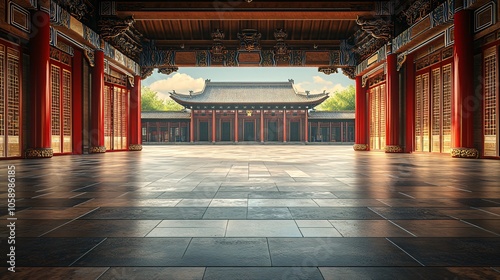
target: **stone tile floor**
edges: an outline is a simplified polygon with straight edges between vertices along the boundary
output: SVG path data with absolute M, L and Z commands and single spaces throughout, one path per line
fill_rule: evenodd
M 500 279 L 500 161 L 455 159 L 440 154 L 388 154 L 377 152 L 356 152 L 346 146 L 279 145 L 185 145 L 181 146 L 145 146 L 143 152 L 116 152 L 99 155 L 63 156 L 42 160 L 12 160 L 4 163 L 0 179 L 7 183 L 7 163 L 16 166 L 16 227 L 15 232 L 16 274 L 7 271 L 7 194 L 5 186 L 0 191 L 1 247 L 2 279 L 295 279 Z

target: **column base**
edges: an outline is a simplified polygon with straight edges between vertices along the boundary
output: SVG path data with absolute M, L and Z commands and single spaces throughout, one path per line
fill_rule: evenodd
M 455 158 L 479 158 L 479 152 L 477 149 L 473 148 L 466 148 L 461 147 L 457 148 L 452 148 L 451 151 L 451 156 Z
M 105 153 L 106 151 L 106 147 L 104 146 L 92 146 L 91 148 L 90 146 L 89 153 Z
M 129 147 L 129 151 L 141 151 L 143 148 L 144 147 L 140 144 L 130 144 Z
M 51 148 L 27 148 L 25 152 L 25 157 L 28 158 L 49 158 L 53 157 L 53 149 Z
M 354 144 L 353 147 L 354 150 L 357 151 L 368 151 L 368 145 L 366 144 Z
M 402 153 L 403 151 L 402 147 L 401 147 L 398 145 L 389 145 L 385 147 L 385 153 Z

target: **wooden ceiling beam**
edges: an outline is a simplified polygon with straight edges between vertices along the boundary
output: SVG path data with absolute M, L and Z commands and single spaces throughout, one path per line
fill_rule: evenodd
M 155 40 L 155 45 L 159 47 L 172 46 L 178 46 L 182 45 L 187 46 L 212 46 L 213 42 L 212 40 Z M 286 44 L 291 47 L 296 46 L 312 46 L 316 45 L 320 48 L 325 47 L 339 46 L 341 42 L 340 40 L 285 40 Z M 223 40 L 223 45 L 228 46 L 238 46 L 240 41 L 236 40 Z M 266 46 L 272 46 L 276 45 L 276 40 L 261 40 L 261 45 Z
M 116 6 L 118 11 L 151 11 L 170 10 L 211 11 L 209 10 L 224 11 L 253 10 L 336 10 L 353 11 L 357 12 L 368 11 L 373 11 L 375 8 L 375 1 L 352 0 L 348 1 L 282 1 L 256 0 L 250 3 L 242 1 L 116 1 Z
M 366 16 L 373 15 L 373 12 L 369 11 L 364 12 L 356 11 L 226 11 L 158 11 L 117 11 L 117 16 L 122 17 L 133 16 L 135 20 L 139 21 L 144 20 L 356 20 L 358 16 Z

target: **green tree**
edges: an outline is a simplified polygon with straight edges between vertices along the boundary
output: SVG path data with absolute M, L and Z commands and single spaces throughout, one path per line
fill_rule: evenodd
M 157 92 L 153 91 L 148 87 L 141 87 L 141 110 L 146 111 L 164 111 L 165 109 L 165 101 L 159 98 L 157 94 Z
M 165 99 L 161 99 L 158 95 L 158 93 L 152 90 L 148 87 L 141 87 L 141 111 L 179 111 L 183 109 L 183 107 L 171 99 L 167 100 Z
M 184 107 L 173 100 L 171 99 L 168 100 L 167 99 L 165 105 L 166 109 L 164 110 L 169 111 L 180 111 L 184 109 Z
M 355 90 L 354 86 L 350 85 L 345 89 L 341 91 L 336 92 L 326 100 L 315 108 L 318 110 L 321 111 L 334 111 L 351 110 L 355 110 Z

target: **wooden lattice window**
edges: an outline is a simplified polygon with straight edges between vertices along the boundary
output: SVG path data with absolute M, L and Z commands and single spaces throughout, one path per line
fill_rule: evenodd
M 369 92 L 369 100 L 370 104 L 369 107 L 370 113 L 369 111 L 370 121 L 370 148 L 372 149 L 376 149 L 375 141 L 376 125 L 376 114 L 375 116 L 376 111 L 375 109 L 376 107 L 374 89 L 370 89 Z
M 416 151 L 422 151 L 422 76 L 418 75 L 415 80 L 415 143 L 415 147 Z
M 105 120 L 104 124 L 105 132 L 105 144 L 107 150 L 115 150 L 126 149 L 127 145 L 127 128 L 128 124 L 127 120 L 128 116 L 128 101 L 129 91 L 117 85 L 106 84 L 105 89 L 105 102 L 104 106 L 105 110 Z
M 5 70 L 5 46 L 1 45 L 0 46 L 0 157 L 5 157 L 5 78 L 4 80 L 5 73 L 4 68 Z
M 20 52 L 11 48 L 7 48 L 7 88 L 7 135 L 8 139 L 7 156 L 12 157 L 21 155 L 20 148 L 21 148 L 20 141 L 20 129 L 21 125 L 20 120 L 21 115 L 20 112 L 21 99 L 20 86 Z
M 120 109 L 121 89 L 117 87 L 114 87 L 113 106 L 113 141 L 113 148 L 116 149 L 122 149 L 121 144 L 120 132 L 121 124 L 121 113 L 122 113 Z
M 51 68 L 51 124 L 52 128 L 51 137 L 52 135 L 51 141 L 51 145 L 54 153 L 60 153 L 61 151 L 60 144 L 61 146 L 60 139 L 61 132 L 60 115 L 60 109 L 61 87 L 60 83 L 61 79 L 61 72 L 59 67 L 52 65 Z
M 447 64 L 442 67 L 443 92 L 442 93 L 442 119 L 443 117 L 442 124 L 442 133 L 443 137 L 442 141 L 443 145 L 443 153 L 448 153 L 451 149 L 451 105 L 452 83 L 452 68 L 451 64 Z
M 385 84 L 383 84 L 379 86 L 379 91 L 380 99 L 379 97 L 380 103 L 379 102 L 380 111 L 379 115 L 380 121 L 380 130 L 379 134 L 380 138 L 380 149 L 384 149 L 386 145 L 386 97 Z
M 128 99 L 129 93 L 128 95 L 128 90 L 123 89 L 122 92 L 121 106 L 122 118 L 121 136 L 122 144 L 122 148 L 125 149 L 127 148 L 127 139 L 128 113 L 127 115 L 128 109 Z
M 372 88 L 369 90 L 370 124 L 370 143 L 371 149 L 377 150 L 385 148 L 386 115 L 385 84 L 381 84 Z
M 62 85 L 62 109 L 63 139 L 63 152 L 72 152 L 72 140 L 71 142 L 72 134 L 72 85 L 71 72 L 67 70 L 63 70 Z
M 422 75 L 422 129 L 423 145 L 422 150 L 425 151 L 429 151 L 429 125 L 430 127 L 429 120 L 430 116 L 429 91 L 429 73 L 426 73 Z
M 441 78 L 441 69 L 437 68 L 432 70 L 432 152 L 440 152 L 441 138 Z
M 484 78 L 483 82 L 484 98 L 484 122 L 483 126 L 484 132 L 484 156 L 498 156 L 497 145 L 498 145 L 497 128 L 498 103 L 497 96 L 498 86 L 497 81 L 498 71 L 496 46 L 484 51 L 483 66 L 484 64 Z
M 107 150 L 111 150 L 112 148 L 111 142 L 112 134 L 112 89 L 109 85 L 105 85 L 104 90 L 104 130 L 105 146 Z

